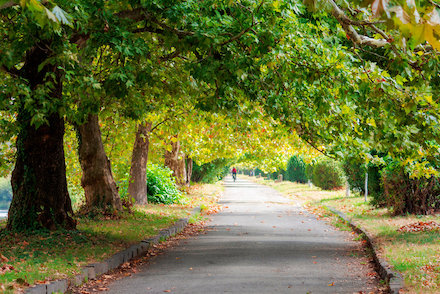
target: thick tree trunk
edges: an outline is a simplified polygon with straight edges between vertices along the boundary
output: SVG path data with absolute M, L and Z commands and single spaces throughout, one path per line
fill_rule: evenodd
M 135 142 L 133 148 L 130 171 L 130 182 L 128 188 L 128 193 L 129 197 L 133 197 L 135 199 L 135 203 L 140 204 L 144 204 L 148 203 L 147 194 L 147 184 L 146 171 L 148 158 L 149 144 L 149 133 L 151 130 L 151 123 L 147 122 L 138 125 L 138 129 L 136 135 Z
M 181 142 L 177 141 L 171 143 L 172 147 L 172 151 L 165 151 L 165 165 L 170 168 L 173 172 L 176 179 L 176 183 L 181 186 L 185 185 L 186 183 L 186 175 L 185 160 L 185 156 L 180 151 L 180 143 Z
M 8 230 L 22 231 L 36 229 L 43 227 L 53 230 L 61 227 L 67 229 L 74 229 L 76 224 L 71 215 L 73 213 L 67 188 L 66 173 L 63 144 L 64 126 L 64 119 L 57 113 L 47 114 L 47 123 L 36 127 L 31 124 L 32 115 L 29 110 L 22 105 L 17 116 L 17 123 L 19 127 L 19 133 L 16 144 L 17 152 L 15 167 L 13 171 L 11 181 L 13 192 L 13 197 L 9 212 L 7 227 Z M 53 86 L 48 98 L 53 105 L 59 104 L 62 97 L 62 91 L 61 72 L 52 65 L 47 65 L 39 70 L 39 65 L 47 59 L 49 52 L 43 43 L 28 52 L 25 63 L 21 71 L 24 78 L 28 80 L 32 91 L 38 86 L 50 81 Z M 45 74 L 54 73 L 48 78 Z
M 96 209 L 103 209 L 107 213 L 111 213 L 122 210 L 122 206 L 117 187 L 112 174 L 110 162 L 105 152 L 102 140 L 98 119 L 98 115 L 94 114 L 89 114 L 86 122 L 78 127 L 79 135 L 79 156 L 81 167 L 83 172 L 81 184 L 85 191 L 86 205 L 86 212 L 92 211 Z
M 192 175 L 193 165 L 193 160 L 189 157 L 187 155 L 186 160 L 186 185 L 189 186 L 190 186 L 191 179 Z

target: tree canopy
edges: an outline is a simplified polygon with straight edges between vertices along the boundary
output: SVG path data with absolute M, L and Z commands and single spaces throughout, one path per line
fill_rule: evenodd
M 71 210 L 66 186 L 63 141 L 65 121 L 80 127 L 93 115 L 120 120 L 114 127 L 146 121 L 161 127 L 151 134 L 163 140 L 165 150 L 170 140 L 181 140 L 185 152 L 200 163 L 233 155 L 250 164 L 257 161 L 268 167 L 286 165 L 286 158 L 280 159 L 286 153 L 311 153 L 304 142 L 316 151 L 335 157 L 359 157 L 366 161 L 382 161 L 371 155 L 371 149 L 396 157 L 414 176 L 438 175 L 439 159 L 439 40 L 440 28 L 439 5 L 434 1 L 314 1 L 282 0 L 262 1 L 245 0 L 239 1 L 170 1 L 166 0 L 144 1 L 70 1 L 0 0 L 0 144 L 2 169 L 15 162 L 13 178 L 14 199 L 44 198 L 47 193 L 37 185 L 54 186 L 37 178 L 40 162 L 47 163 L 47 172 L 56 164 L 59 169 L 47 180 L 58 181 L 59 194 L 65 195 L 56 208 L 42 208 L 45 214 L 58 213 L 55 218 L 63 222 Z M 58 155 L 44 158 L 44 150 L 55 150 Z M 41 208 L 33 208 L 35 212 L 32 217 L 36 220 Z M 16 143 L 15 160 L 10 149 Z M 15 200 L 13 210 L 24 200 Z M 55 199 L 41 202 L 41 207 Z

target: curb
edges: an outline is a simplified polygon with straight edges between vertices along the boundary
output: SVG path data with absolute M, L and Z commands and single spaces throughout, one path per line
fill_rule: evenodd
M 382 279 L 388 282 L 389 293 L 394 294 L 398 294 L 400 290 L 404 289 L 404 281 L 402 275 L 393 271 L 390 265 L 383 259 L 378 256 L 377 252 L 376 247 L 373 241 L 374 239 L 372 235 L 363 229 L 355 222 L 343 213 L 330 206 L 322 205 L 343 220 L 356 232 L 360 234 L 366 242 L 368 247 L 372 252 L 374 262 L 377 267 L 377 271 Z
M 168 228 L 160 230 L 156 236 L 143 240 L 139 243 L 133 245 L 122 251 L 118 252 L 109 258 L 101 262 L 92 263 L 85 266 L 81 269 L 81 273 L 69 279 L 64 279 L 52 281 L 48 284 L 41 284 L 30 287 L 23 292 L 26 294 L 41 294 L 64 293 L 68 290 L 69 286 L 79 286 L 88 281 L 117 268 L 124 263 L 147 252 L 152 246 L 159 243 L 176 234 L 181 232 L 188 224 L 189 218 L 182 218 Z M 190 215 L 192 216 L 201 212 L 201 207 L 195 207 Z

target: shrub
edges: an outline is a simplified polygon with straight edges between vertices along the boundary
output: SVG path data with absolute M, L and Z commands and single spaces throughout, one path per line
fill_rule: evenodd
M 261 175 L 259 176 L 264 177 L 265 175 L 265 174 L 261 169 L 257 168 L 255 170 L 255 175 Z
M 180 201 L 182 194 L 178 189 L 175 180 L 172 175 L 173 172 L 168 168 L 166 167 L 154 164 L 149 164 L 147 168 L 147 193 L 148 201 L 154 203 L 159 203 L 168 204 L 177 203 Z
M 307 182 L 306 165 L 302 159 L 300 157 L 296 156 L 292 156 L 289 160 L 288 162 L 286 174 L 287 176 L 287 180 L 294 182 L 305 183 Z
M 313 173 L 314 165 L 310 164 L 307 164 L 305 168 L 305 172 L 306 174 L 307 180 L 312 180 L 313 176 Z
M 393 161 L 384 168 L 382 172 L 382 177 L 385 197 L 387 207 L 391 208 L 395 215 L 410 213 L 413 214 L 427 214 L 440 209 L 440 179 L 432 177 L 430 178 L 410 178 L 398 162 Z
M 365 175 L 366 169 L 364 165 L 355 159 L 351 158 L 346 158 L 348 159 L 344 160 L 343 167 L 346 177 L 351 189 L 358 191 L 362 194 L 366 193 L 365 192 Z M 368 164 L 368 194 L 372 197 L 371 204 L 377 206 L 384 206 L 386 202 L 382 185 L 381 169 L 375 165 L 371 164 Z
M 193 170 L 191 178 L 192 181 L 196 182 L 209 183 L 213 183 L 221 179 L 228 174 L 229 170 L 228 164 L 228 160 L 224 159 L 218 159 L 211 162 L 200 165 L 198 165 L 194 162 L 193 166 Z
M 282 169 L 280 169 L 275 172 L 271 173 L 269 173 L 269 177 L 274 180 L 278 180 L 280 174 L 281 175 L 283 176 L 283 180 L 286 180 L 287 174 L 286 176 L 286 171 Z
M 341 188 L 344 184 L 345 180 L 344 175 L 339 163 L 333 160 L 327 158 L 317 162 L 314 166 L 313 171 L 313 183 L 317 186 L 325 190 L 329 190 Z

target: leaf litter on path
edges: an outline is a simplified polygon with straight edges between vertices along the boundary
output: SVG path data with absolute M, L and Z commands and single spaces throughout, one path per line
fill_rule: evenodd
M 111 271 L 96 278 L 81 286 L 69 288 L 69 293 L 76 294 L 88 294 L 101 292 L 109 290 L 109 287 L 112 282 L 126 277 L 136 273 L 139 266 L 147 264 L 151 258 L 164 253 L 166 249 L 177 245 L 180 241 L 202 234 L 206 233 L 207 228 L 205 227 L 205 223 L 201 222 L 196 224 L 190 224 L 180 233 L 171 237 L 167 240 L 158 244 L 152 246 L 144 255 L 125 263 L 116 269 Z

